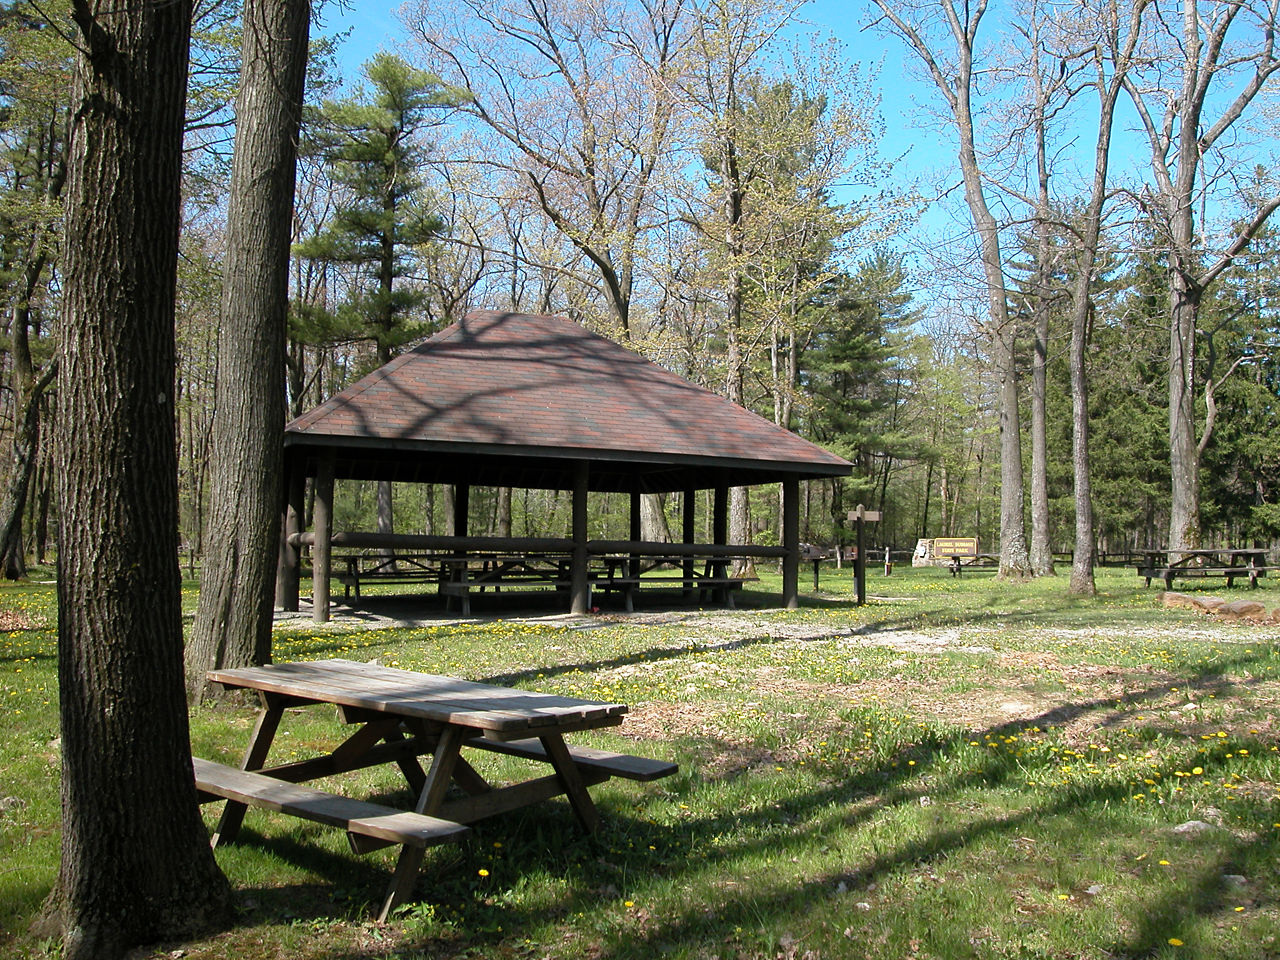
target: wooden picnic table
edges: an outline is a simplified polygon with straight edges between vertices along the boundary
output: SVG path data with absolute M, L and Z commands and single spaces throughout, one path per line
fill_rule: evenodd
M 426 847 L 460 838 L 470 823 L 565 794 L 580 824 L 592 833 L 599 817 L 586 787 L 616 776 L 647 782 L 676 772 L 676 764 L 602 750 L 566 745 L 564 734 L 618 725 L 627 711 L 627 705 L 584 700 L 339 659 L 209 671 L 209 678 L 227 688 L 257 690 L 262 706 L 239 770 L 197 758 L 195 779 L 203 801 L 227 800 L 212 843 L 234 840 L 248 805 L 261 806 L 346 829 L 354 851 L 360 854 L 398 843 L 403 846 L 379 919 L 383 919 L 410 894 Z M 266 761 L 284 709 L 319 704 L 336 704 L 340 719 L 356 729 L 328 753 L 269 767 Z M 385 763 L 396 763 L 417 798 L 411 813 L 297 786 L 304 782 Z M 519 756 L 551 765 L 551 774 L 504 786 L 491 785 L 463 755 L 463 748 Z M 461 797 L 445 798 L 451 785 L 461 788 Z M 432 758 L 426 771 L 417 760 L 426 754 Z
M 1145 578 L 1148 587 L 1155 578 L 1163 579 L 1167 590 L 1171 590 L 1174 579 L 1213 577 L 1225 577 L 1228 588 L 1232 587 L 1235 579 L 1248 577 L 1251 588 L 1257 588 L 1257 580 L 1275 567 L 1268 566 L 1266 550 L 1249 547 L 1217 548 L 1174 550 L 1144 550 L 1144 563 L 1138 567 L 1138 574 Z

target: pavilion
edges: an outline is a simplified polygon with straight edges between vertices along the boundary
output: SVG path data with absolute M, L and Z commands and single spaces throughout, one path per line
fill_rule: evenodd
M 776 557 L 782 560 L 784 603 L 793 608 L 798 600 L 799 532 L 799 480 L 849 475 L 852 468 L 846 461 L 563 317 L 476 310 L 285 426 L 284 457 L 287 497 L 277 602 L 286 609 L 298 609 L 300 545 L 311 545 L 314 619 L 328 620 L 332 546 L 458 551 L 565 550 L 571 611 L 584 614 L 590 603 L 589 561 L 599 555 L 684 557 L 687 573 L 694 557 Z M 333 532 L 332 527 L 334 478 L 452 484 L 456 488 L 454 537 Z M 470 537 L 466 529 L 467 492 L 472 485 L 573 491 L 571 538 Z M 780 483 L 784 496 L 780 547 L 727 544 L 727 494 L 729 487 Z M 654 544 L 641 541 L 639 497 L 658 492 L 684 492 L 683 544 Z M 630 541 L 588 540 L 587 492 L 619 492 L 631 495 Z M 694 491 L 713 490 L 712 544 L 695 544 Z M 314 532 L 304 532 L 300 526 L 305 478 L 314 478 Z

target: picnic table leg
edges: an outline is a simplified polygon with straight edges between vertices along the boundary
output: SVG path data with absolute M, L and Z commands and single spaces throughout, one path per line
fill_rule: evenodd
M 262 694 L 262 705 L 247 749 L 240 768 L 247 771 L 260 770 L 264 765 L 285 706 L 284 701 Z M 228 800 L 225 804 L 218 825 L 211 838 L 211 845 L 216 848 L 220 842 L 233 842 L 243 821 L 247 805 Z
M 594 833 L 599 826 L 599 815 L 576 766 L 566 747 L 562 736 L 557 734 L 539 737 L 540 741 L 558 776 L 561 784 L 580 823 L 588 833 Z
M 440 734 L 426 780 L 415 805 L 415 812 L 431 816 L 437 814 L 442 804 L 459 758 L 463 736 L 459 728 L 449 727 Z M 412 891 L 425 853 L 425 849 L 407 844 L 402 847 L 390 885 L 378 917 L 379 922 L 385 922 L 393 909 L 408 898 Z

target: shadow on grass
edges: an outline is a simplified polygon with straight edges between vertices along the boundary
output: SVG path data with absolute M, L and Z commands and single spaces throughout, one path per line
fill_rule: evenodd
M 404 946 L 401 956 L 418 956 L 469 948 L 498 955 L 525 936 L 545 936 L 547 921 L 576 925 L 575 916 L 619 915 L 619 901 L 630 877 L 655 875 L 674 888 L 695 891 L 710 871 L 735 880 L 735 869 L 770 856 L 775 863 L 819 855 L 839 833 L 857 834 L 883 813 L 919 805 L 927 793 L 931 805 L 974 805 L 987 812 L 853 855 L 854 861 L 799 880 L 757 878 L 740 886 L 716 885 L 715 903 L 689 902 L 663 916 L 647 916 L 644 923 L 589 923 L 593 957 L 629 960 L 672 952 L 718 950 L 738 932 L 805 925 L 801 917 L 820 914 L 838 890 L 861 889 L 884 882 L 906 868 L 927 867 L 967 851 L 1013 843 L 1056 822 L 1058 830 L 1118 815 L 1133 798 L 1129 773 L 1111 770 L 1107 777 L 1010 795 L 1028 777 L 1023 762 L 1004 749 L 980 753 L 970 769 L 948 771 L 945 762 L 966 749 L 968 739 L 997 738 L 1115 709 L 1115 697 L 1073 703 L 1020 723 L 994 725 L 983 731 L 925 735 L 893 755 L 839 779 L 798 786 L 780 799 L 770 790 L 742 808 L 697 814 L 717 801 L 700 796 L 715 783 L 690 762 L 675 781 L 652 785 L 693 812 L 666 825 L 637 817 L 615 793 L 600 788 L 604 826 L 598 839 L 582 837 L 564 804 L 545 805 L 478 827 L 471 842 L 453 855 L 462 858 L 426 868 L 418 889 L 456 918 L 445 943 L 430 935 Z M 1199 845 L 1203 854 L 1194 873 L 1163 882 L 1138 915 L 1119 920 L 1111 942 L 1087 944 L 1116 957 L 1143 958 L 1167 949 L 1168 936 L 1193 929 L 1196 918 L 1226 917 L 1231 907 L 1223 874 L 1249 872 L 1263 883 L 1280 850 L 1275 834 L 1245 841 L 1222 829 Z M 553 902 L 527 907 L 500 894 L 546 876 L 564 878 Z M 1223 690 L 1222 669 L 1244 669 L 1257 657 L 1241 653 L 1192 679 L 1195 690 Z M 1224 762 L 1198 753 L 1198 742 L 1188 742 L 1181 757 L 1166 756 L 1166 763 L 1204 765 L 1206 779 L 1229 774 Z M 499 845 L 505 850 L 493 890 L 478 890 L 475 877 Z M 1149 703 L 1172 690 L 1162 682 L 1127 695 L 1130 705 Z M 349 877 L 350 862 L 329 856 L 323 870 Z M 708 738 L 702 742 L 711 754 L 738 751 L 737 745 Z M 336 951 L 326 956 L 351 960 L 365 953 Z M 657 856 L 628 851 L 651 845 L 662 853 Z M 379 897 L 382 885 L 370 880 L 370 889 Z M 964 879 L 980 891 L 981 877 Z

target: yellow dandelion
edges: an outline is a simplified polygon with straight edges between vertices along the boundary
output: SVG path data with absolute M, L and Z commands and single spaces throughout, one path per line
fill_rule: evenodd
M 488 877 L 491 873 L 485 868 L 480 868 L 478 871 L 478 875 L 481 877 Z
M 1173 946 L 1183 946 L 1184 942 L 1180 939 L 1175 937 L 1170 937 L 1167 942 Z

